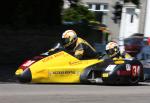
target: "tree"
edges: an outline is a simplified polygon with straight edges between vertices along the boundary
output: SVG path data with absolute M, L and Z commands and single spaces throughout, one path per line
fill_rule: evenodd
M 65 9 L 63 12 L 63 20 L 66 21 L 74 21 L 87 20 L 88 21 L 95 20 L 95 16 L 94 12 L 89 11 L 88 8 L 82 5 L 76 5 L 78 6 L 67 8 L 69 9 Z

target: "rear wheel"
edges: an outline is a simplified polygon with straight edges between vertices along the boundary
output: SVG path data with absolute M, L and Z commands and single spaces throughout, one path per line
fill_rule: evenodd
M 142 67 L 138 65 L 139 66 L 134 65 L 136 66 L 132 66 L 131 73 L 131 75 L 128 82 L 129 82 L 130 85 L 138 85 L 139 82 L 142 81 L 143 75 L 143 68 Z
M 128 82 L 129 82 L 129 85 L 138 85 L 139 81 L 140 81 L 140 77 L 138 76 L 139 77 L 130 78 Z

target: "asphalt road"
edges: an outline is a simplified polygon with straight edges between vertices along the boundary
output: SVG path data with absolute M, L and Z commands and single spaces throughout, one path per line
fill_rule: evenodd
M 114 86 L 94 85 L 89 85 L 69 84 L 26 84 L 6 83 L 2 83 L 4 82 L 0 83 L 0 103 L 150 103 L 150 83 L 143 83 L 138 86 Z

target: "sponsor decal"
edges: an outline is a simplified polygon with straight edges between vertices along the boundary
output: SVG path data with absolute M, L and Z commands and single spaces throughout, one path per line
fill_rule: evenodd
M 36 61 L 31 60 L 29 60 L 25 62 L 22 66 L 27 67 L 31 65 L 31 64 L 35 62 Z
M 116 64 L 123 64 L 125 62 L 123 60 L 119 60 L 114 62 Z
M 41 60 L 44 62 L 46 62 L 57 57 L 61 56 L 65 56 L 65 53 L 63 52 L 59 52 L 59 53 L 49 56 Z
M 75 61 L 73 62 L 69 62 L 69 65 L 75 65 L 82 64 L 82 62 L 80 61 Z
M 41 60 L 44 62 L 46 62 L 54 58 L 53 56 L 48 56 L 50 57 L 47 57 Z
M 126 69 L 127 71 L 131 71 L 131 65 L 130 64 L 126 64 Z
M 116 66 L 117 65 L 110 65 L 104 70 L 107 71 L 111 71 L 109 72 L 113 71 Z
M 80 74 L 80 72 L 76 71 L 56 71 L 52 72 L 49 72 L 50 76 L 52 74 L 58 75 L 57 74 L 61 75 L 62 73 L 62 75 L 65 74 L 69 74 L 67 75 L 72 74 Z
M 64 57 L 64 52 L 60 52 L 58 53 L 53 55 L 54 57 L 58 57 L 63 55 Z
M 110 76 L 109 75 L 108 73 L 104 73 L 103 72 L 102 77 L 106 78 Z
M 52 73 L 54 74 L 75 74 L 75 71 L 56 71 L 54 72 Z

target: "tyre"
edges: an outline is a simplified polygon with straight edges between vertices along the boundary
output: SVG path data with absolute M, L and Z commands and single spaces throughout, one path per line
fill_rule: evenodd
M 141 80 L 142 78 L 143 80 L 143 70 L 142 66 L 138 66 L 140 65 L 136 66 L 132 66 L 131 73 L 130 77 L 128 81 L 130 85 L 138 85 L 138 84 Z

